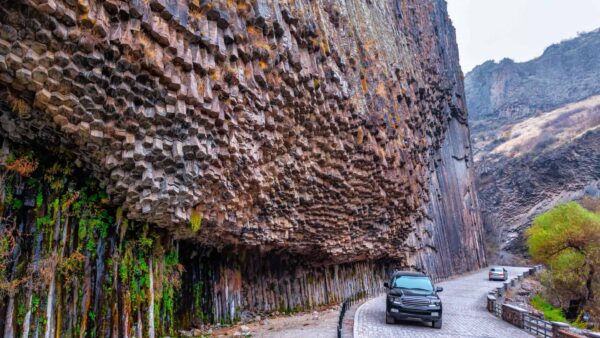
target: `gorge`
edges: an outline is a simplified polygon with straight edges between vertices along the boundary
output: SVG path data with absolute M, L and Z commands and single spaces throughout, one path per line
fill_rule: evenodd
M 136 0 L 26 0 L 0 2 L 0 162 L 1 166 L 0 327 L 5 336 L 109 336 L 118 337 L 167 335 L 206 323 L 233 322 L 262 312 L 289 312 L 342 301 L 345 297 L 378 291 L 390 269 L 412 267 L 439 279 L 485 266 L 482 222 L 474 183 L 475 179 L 462 77 L 454 33 L 443 0 L 200 1 Z
M 482 64 L 466 75 L 465 84 L 476 166 L 478 190 L 482 208 L 482 214 L 490 248 L 497 252 L 491 259 L 506 263 L 527 256 L 523 233 L 535 216 L 561 203 L 580 199 L 585 196 L 600 197 L 600 149 L 598 145 L 600 137 L 600 58 L 597 54 L 600 44 L 600 30 L 596 30 L 548 47 L 541 56 L 530 61 L 518 63 L 506 58 L 498 63 L 491 61 Z

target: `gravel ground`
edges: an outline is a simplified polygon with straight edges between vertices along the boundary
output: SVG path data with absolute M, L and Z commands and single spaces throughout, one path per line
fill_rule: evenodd
M 340 306 L 334 306 L 316 311 L 282 316 L 270 317 L 242 325 L 237 325 L 233 327 L 214 330 L 210 336 L 215 337 L 231 337 L 240 336 L 284 338 L 333 338 L 337 336 L 337 324 Z

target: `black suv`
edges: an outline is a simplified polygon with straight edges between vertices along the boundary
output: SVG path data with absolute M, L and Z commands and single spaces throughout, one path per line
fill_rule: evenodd
M 430 278 L 423 273 L 402 271 L 394 273 L 389 284 L 387 281 L 384 285 L 388 290 L 386 300 L 386 324 L 393 324 L 398 320 L 419 320 L 432 322 L 432 327 L 439 329 L 442 327 L 442 303 L 437 293 L 442 291 L 444 288 L 434 286 Z

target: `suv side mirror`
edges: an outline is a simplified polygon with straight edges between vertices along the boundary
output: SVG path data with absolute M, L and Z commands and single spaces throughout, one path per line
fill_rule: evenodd
M 384 282 L 384 284 L 383 284 L 385 288 L 388 288 L 389 290 L 390 287 L 388 282 Z
M 443 291 L 443 287 L 438 287 L 440 286 L 436 287 L 436 292 L 442 292 Z

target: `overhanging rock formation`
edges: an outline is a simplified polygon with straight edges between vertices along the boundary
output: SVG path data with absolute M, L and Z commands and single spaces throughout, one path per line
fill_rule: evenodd
M 187 250 L 211 247 L 227 255 L 250 252 L 305 257 L 304 263 L 316 267 L 367 261 L 385 261 L 397 266 L 413 266 L 442 277 L 484 265 L 479 212 L 473 184 L 471 153 L 455 37 L 443 0 L 404 1 L 286 1 L 48 0 L 2 2 L 0 10 L 0 89 L 2 93 L 1 133 L 13 143 L 55 149 L 72 157 L 105 186 L 113 205 L 122 207 L 128 218 L 166 229 L 169 236 L 185 241 Z M 265 309 L 266 299 L 254 304 L 239 300 L 243 307 Z M 367 270 L 360 266 L 348 278 L 362 278 Z

